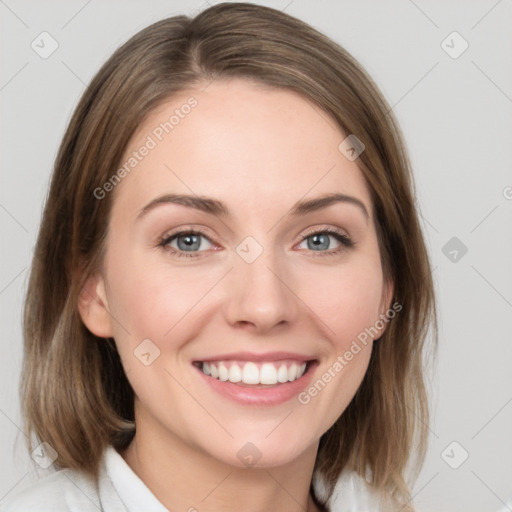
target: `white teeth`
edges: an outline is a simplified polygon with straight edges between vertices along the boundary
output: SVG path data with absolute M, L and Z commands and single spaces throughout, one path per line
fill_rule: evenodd
M 220 363 L 218 368 L 219 372 L 219 379 L 222 381 L 227 381 L 229 377 L 229 373 L 227 368 L 226 367 L 223 363 Z
M 259 384 L 259 371 L 257 365 L 251 362 L 247 362 L 244 366 L 242 373 L 242 379 L 243 383 L 248 384 Z
M 260 372 L 259 380 L 261 384 L 265 384 L 269 385 L 277 383 L 277 371 L 274 365 L 270 363 L 266 363 L 262 365 Z
M 290 381 L 294 381 L 297 377 L 297 365 L 294 363 L 293 363 L 288 370 L 288 380 Z
M 228 381 L 234 383 L 242 382 L 249 385 L 259 385 L 257 384 L 269 385 L 282 384 L 288 382 L 292 382 L 300 378 L 305 372 L 307 363 L 285 362 L 276 363 L 268 362 L 257 364 L 253 362 L 240 363 L 236 362 L 216 361 L 218 362 L 203 362 L 201 366 L 203 373 L 221 381 Z
M 229 374 L 229 381 L 233 383 L 237 383 L 241 381 L 242 379 L 242 371 L 238 365 L 234 364 L 230 367 Z
M 287 368 L 285 364 L 282 364 L 279 368 L 278 372 L 277 373 L 277 378 L 278 382 L 283 383 L 287 382 L 288 380 L 288 372 Z

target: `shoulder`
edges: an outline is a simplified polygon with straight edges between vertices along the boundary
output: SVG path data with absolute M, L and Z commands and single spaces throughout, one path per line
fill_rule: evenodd
M 168 511 L 158 500 L 127 464 L 122 457 L 110 444 L 104 451 L 97 480 L 78 470 L 64 469 L 40 479 L 27 488 L 5 499 L 0 505 L 0 512 L 98 512 L 99 510 L 107 512 L 133 511 L 158 512 Z
M 319 499 L 324 502 L 330 512 L 373 512 L 376 510 L 384 510 L 381 497 L 366 479 L 359 475 L 354 471 L 346 469 L 339 476 L 331 495 L 329 496 L 326 489 L 325 481 L 319 473 L 315 471 L 313 482 L 315 492 Z
M 100 507 L 97 487 L 92 479 L 77 471 L 69 469 L 63 469 L 40 479 L 24 489 L 7 498 L 0 506 L 0 512 L 52 512 L 97 511 Z
M 345 510 L 352 512 L 371 512 L 377 510 L 381 511 L 385 510 L 381 501 L 381 497 L 366 479 L 356 473 L 357 472 L 347 470 L 341 474 L 335 487 L 332 495 L 330 501 L 332 511 Z

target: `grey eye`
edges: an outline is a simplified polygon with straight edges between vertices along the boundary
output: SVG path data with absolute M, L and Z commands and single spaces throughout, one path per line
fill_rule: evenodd
M 316 233 L 308 236 L 301 242 L 300 248 L 305 248 L 309 250 L 318 251 L 323 251 L 336 248 L 337 247 L 332 247 L 331 239 L 335 240 L 339 245 L 339 242 L 334 235 L 326 233 Z M 305 242 L 308 247 L 301 247 Z
M 169 245 L 175 249 L 182 251 L 189 252 L 193 252 L 201 250 L 205 250 L 210 249 L 211 243 L 204 235 L 195 233 L 179 233 L 174 235 L 166 241 L 166 245 Z M 204 246 L 206 242 L 206 247 Z

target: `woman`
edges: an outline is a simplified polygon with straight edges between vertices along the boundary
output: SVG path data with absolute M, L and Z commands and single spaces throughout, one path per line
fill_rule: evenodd
M 58 155 L 33 262 L 25 312 L 25 356 L 22 389 L 27 430 L 38 438 L 32 455 L 61 470 L 10 500 L 3 510 L 301 510 L 412 510 L 409 487 L 421 466 L 426 448 L 428 411 L 423 373 L 424 342 L 429 326 L 436 327 L 430 267 L 416 212 L 409 164 L 398 127 L 376 85 L 346 51 L 304 23 L 276 10 L 250 4 L 219 4 L 191 19 L 181 16 L 160 21 L 136 34 L 107 61 L 85 92 L 71 120 Z M 416 473 L 405 471 L 409 461 Z

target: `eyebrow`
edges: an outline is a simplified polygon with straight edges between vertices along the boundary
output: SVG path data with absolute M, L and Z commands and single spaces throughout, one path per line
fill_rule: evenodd
M 225 217 L 231 215 L 227 206 L 219 200 L 203 196 L 180 194 L 165 194 L 154 199 L 142 208 L 137 218 L 141 218 L 151 210 L 161 205 L 168 204 L 176 204 L 192 208 L 217 216 Z M 290 215 L 295 216 L 299 216 L 325 208 L 336 203 L 342 203 L 351 204 L 359 208 L 368 220 L 369 214 L 363 202 L 355 197 L 340 193 L 324 195 L 313 199 L 298 201 L 290 210 Z

